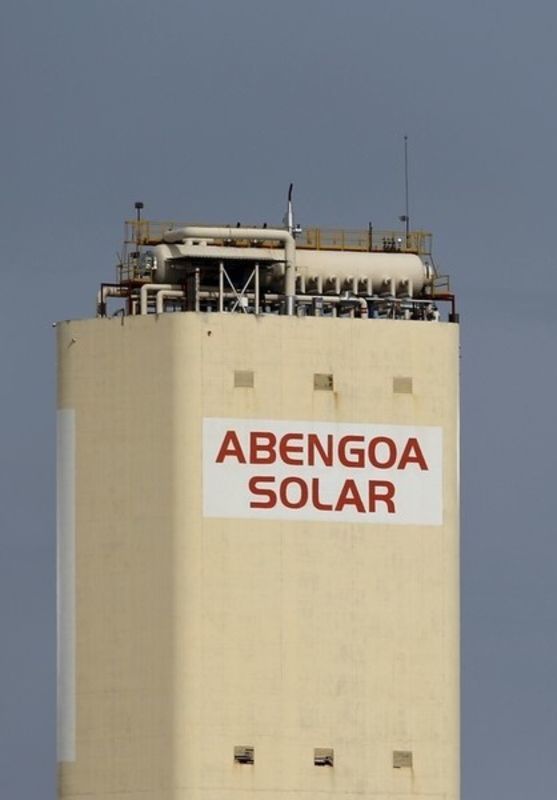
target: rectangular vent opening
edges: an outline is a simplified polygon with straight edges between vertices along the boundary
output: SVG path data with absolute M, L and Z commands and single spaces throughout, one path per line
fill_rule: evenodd
M 393 767 L 398 769 L 399 768 L 412 768 L 413 764 L 413 756 L 412 751 L 393 751 Z
M 334 767 L 334 750 L 330 748 L 314 748 L 314 765 L 320 767 Z
M 334 383 L 333 374 L 315 373 L 314 376 L 314 390 L 321 390 L 332 391 L 334 387 Z
M 413 384 L 412 377 L 393 377 L 393 393 L 403 393 L 412 394 L 413 390 Z
M 254 764 L 254 748 L 250 746 L 234 746 L 234 762 L 240 764 L 247 764 L 249 765 Z
M 254 388 L 254 372 L 250 370 L 235 370 L 234 373 L 234 387 L 237 388 L 243 387 L 246 388 Z

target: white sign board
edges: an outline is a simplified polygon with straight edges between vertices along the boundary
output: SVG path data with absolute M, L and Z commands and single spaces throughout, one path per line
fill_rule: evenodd
M 437 427 L 248 419 L 205 418 L 203 425 L 203 483 L 204 517 L 327 521 L 391 524 L 440 525 L 443 519 L 442 496 L 442 429 Z

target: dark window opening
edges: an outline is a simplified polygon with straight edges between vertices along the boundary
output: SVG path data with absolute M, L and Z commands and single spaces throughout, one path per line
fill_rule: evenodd
M 393 751 L 393 768 L 412 768 L 413 764 L 413 756 L 412 751 Z
M 321 767 L 334 767 L 334 750 L 330 748 L 314 748 L 314 765 Z
M 235 746 L 234 751 L 234 762 L 241 764 L 254 764 L 254 748 L 249 746 Z

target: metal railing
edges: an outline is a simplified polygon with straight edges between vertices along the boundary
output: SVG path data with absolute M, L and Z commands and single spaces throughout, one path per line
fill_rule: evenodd
M 430 255 L 432 235 L 424 231 L 411 231 L 407 234 L 398 230 L 377 230 L 370 228 L 368 230 L 307 228 L 297 236 L 296 244 L 298 248 L 305 249 L 349 251 L 408 252 L 417 253 L 421 255 Z
M 431 256 L 432 234 L 425 231 L 411 231 L 407 233 L 399 230 L 376 230 L 372 228 L 360 230 L 344 229 L 326 229 L 315 227 L 305 229 L 296 235 L 296 247 L 303 249 L 372 252 L 407 252 Z M 165 231 L 190 224 L 171 221 L 127 220 L 125 224 L 125 242 L 127 246 L 151 246 L 162 242 Z M 261 247 L 281 247 L 279 243 L 271 241 L 261 241 L 256 244 Z M 231 246 L 254 246 L 249 240 L 226 243 Z

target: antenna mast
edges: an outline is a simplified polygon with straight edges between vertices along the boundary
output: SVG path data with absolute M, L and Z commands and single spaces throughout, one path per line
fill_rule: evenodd
M 404 134 L 404 174 L 405 196 L 405 214 L 399 217 L 400 221 L 405 223 L 406 241 L 406 246 L 408 247 L 409 234 L 410 230 L 409 201 L 409 189 L 408 166 L 408 136 Z
M 410 220 L 409 215 L 409 192 L 408 169 L 408 137 L 406 134 L 404 137 L 404 153 L 405 175 L 405 201 L 406 233 L 408 237 L 409 231 L 409 224 Z

